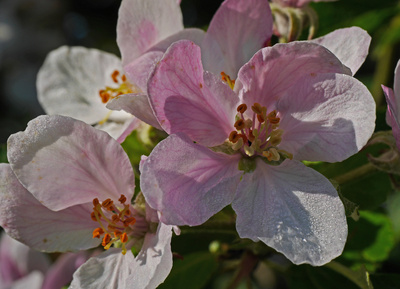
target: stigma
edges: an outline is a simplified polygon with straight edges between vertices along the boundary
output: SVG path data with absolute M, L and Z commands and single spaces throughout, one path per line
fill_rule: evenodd
M 114 203 L 111 199 L 107 199 L 101 203 L 96 197 L 93 201 L 93 211 L 91 215 L 92 220 L 97 222 L 100 226 L 93 231 L 93 238 L 102 238 L 102 245 L 107 251 L 113 244 L 116 245 L 121 246 L 123 255 L 127 253 L 126 244 L 129 238 L 128 235 L 133 231 L 133 227 L 136 223 L 136 219 L 133 214 L 130 203 L 126 204 L 127 198 L 122 194 L 118 201 L 118 205 Z
M 292 159 L 294 155 L 284 150 L 278 148 L 282 140 L 283 130 L 279 128 L 280 120 L 279 113 L 275 110 L 268 112 L 266 107 L 262 106 L 258 103 L 254 103 L 251 107 L 251 113 L 248 112 L 248 108 L 246 104 L 240 104 L 237 108 L 237 113 L 236 120 L 234 124 L 235 129 L 228 135 L 228 140 L 233 150 L 241 152 L 249 157 L 258 156 L 265 158 L 269 162 L 278 162 L 287 158 Z
M 113 83 L 115 83 L 115 87 L 106 86 L 105 88 L 99 91 L 99 95 L 103 103 L 107 103 L 109 100 L 117 97 L 120 95 L 132 93 L 138 93 L 142 91 L 137 87 L 128 81 L 125 75 L 120 73 L 118 70 L 114 70 L 111 76 Z

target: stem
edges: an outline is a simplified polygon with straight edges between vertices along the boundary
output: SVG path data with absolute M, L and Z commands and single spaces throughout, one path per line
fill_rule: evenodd
M 370 163 L 368 163 L 364 165 L 346 173 L 333 178 L 341 185 L 355 179 L 362 177 L 371 173 L 378 170 L 375 166 Z
M 363 289 L 373 289 L 373 287 L 369 279 L 369 275 L 367 271 L 361 272 L 356 272 L 335 261 L 331 261 L 331 262 L 325 265 L 327 267 L 340 274 L 344 276 L 350 280 L 360 288 Z M 364 273 L 365 272 L 365 276 Z

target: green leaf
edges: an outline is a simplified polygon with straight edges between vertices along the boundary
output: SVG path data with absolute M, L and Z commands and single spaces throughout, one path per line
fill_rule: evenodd
M 174 260 L 174 264 L 170 274 L 167 278 L 165 282 L 158 287 L 160 289 L 200 289 L 204 287 L 218 268 L 218 265 L 215 259 L 214 255 L 207 251 L 203 251 L 185 255 L 183 260 L 177 259 Z
M 359 268 L 364 264 L 369 271 L 373 271 L 378 267 L 379 263 L 384 261 L 388 258 L 391 251 L 395 245 L 395 241 L 393 229 L 389 218 L 383 214 L 369 211 L 360 211 L 360 220 L 356 222 L 350 220 L 348 221 L 349 229 L 348 239 L 343 253 L 340 259 L 349 261 L 347 263 L 353 267 L 351 268 Z

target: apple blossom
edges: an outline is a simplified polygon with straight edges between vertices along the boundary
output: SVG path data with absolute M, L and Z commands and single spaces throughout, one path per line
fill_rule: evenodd
M 395 137 L 397 147 L 400 151 L 400 113 L 399 109 L 400 103 L 400 61 L 398 61 L 394 73 L 394 85 L 393 89 L 390 88 L 383 85 L 382 86 L 383 91 L 386 98 L 387 104 L 387 109 L 386 120 L 388 124 L 392 127 L 393 136 Z
M 160 212 L 161 221 L 167 224 L 192 226 L 201 224 L 224 207 L 231 204 L 237 215 L 236 226 L 239 236 L 256 241 L 260 240 L 283 254 L 296 264 L 307 263 L 314 265 L 323 265 L 341 254 L 346 240 L 347 228 L 344 208 L 335 188 L 324 176 L 302 164 L 301 160 L 334 162 L 343 160 L 359 151 L 365 144 L 374 130 L 375 104 L 372 97 L 364 85 L 349 75 L 350 71 L 328 50 L 322 46 L 307 42 L 294 42 L 265 48 L 256 53 L 239 71 L 233 91 L 218 77 L 203 69 L 199 47 L 190 41 L 180 41 L 172 45 L 156 67 L 150 79 L 148 88 L 151 105 L 160 124 L 170 136 L 157 145 L 143 165 L 141 179 L 141 187 L 149 205 Z
M 41 116 L 28 123 L 27 130 L 10 136 L 8 143 L 8 157 L 10 164 L 0 164 L 1 191 L 0 206 L 0 224 L 9 235 L 35 249 L 51 252 L 57 252 L 83 250 L 95 247 L 101 244 L 108 251 L 90 259 L 77 270 L 71 288 L 126 288 L 136 284 L 138 288 L 154 288 L 166 278 L 172 266 L 172 255 L 170 245 L 173 227 L 158 223 L 157 214 L 143 202 L 130 203 L 134 193 L 134 175 L 129 159 L 120 145 L 105 132 L 98 130 L 83 122 L 62 116 Z M 139 252 L 136 258 L 130 250 Z M 119 247 L 109 249 L 113 245 Z

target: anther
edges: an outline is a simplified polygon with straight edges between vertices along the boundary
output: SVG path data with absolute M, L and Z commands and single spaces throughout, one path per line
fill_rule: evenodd
M 262 108 L 260 104 L 258 103 L 254 103 L 254 104 L 251 108 L 254 113 L 258 114 L 262 114 Z
M 115 83 L 118 83 L 118 79 L 116 78 L 119 76 L 119 72 L 120 71 L 116 70 L 112 73 L 111 77 L 112 79 Z
M 257 120 L 261 123 L 265 122 L 265 120 L 263 116 L 264 115 L 258 114 L 257 115 Z
M 100 238 L 101 235 L 104 234 L 104 230 L 101 228 L 96 228 L 93 232 L 93 238 Z
M 120 239 L 122 243 L 126 243 L 128 241 L 128 237 L 126 233 L 124 232 L 120 237 Z
M 112 222 L 115 223 L 116 223 L 120 221 L 120 217 L 117 215 L 112 215 Z
M 243 119 L 240 119 L 236 121 L 234 125 L 234 126 L 237 130 L 241 130 L 245 128 L 245 123 Z
M 124 227 L 129 227 L 127 226 L 131 225 L 135 224 L 136 220 L 134 217 L 130 217 L 123 221 Z
M 113 205 L 113 201 L 110 199 L 106 199 L 106 200 L 102 202 L 102 205 L 103 207 L 108 209 L 109 208 Z
M 233 143 L 236 143 L 240 138 L 239 133 L 238 135 L 237 131 L 232 131 L 229 136 L 229 141 Z
M 93 221 L 97 221 L 96 217 L 94 212 L 91 212 L 91 218 Z M 94 209 L 95 209 L 95 208 L 94 207 Z
M 93 199 L 93 204 L 95 207 L 99 204 L 101 203 L 99 202 L 98 198 L 94 198 L 96 199 Z
M 243 113 L 247 110 L 247 105 L 246 104 L 242 104 L 238 106 L 237 109 L 238 112 Z
M 111 240 L 111 235 L 107 233 L 106 233 L 104 237 L 103 238 L 102 245 L 103 247 L 107 246 L 107 245 Z
M 126 201 L 127 200 L 125 196 L 123 195 L 122 194 L 118 201 L 122 204 L 124 204 Z

